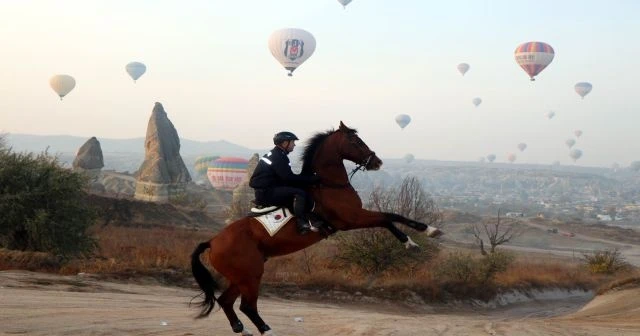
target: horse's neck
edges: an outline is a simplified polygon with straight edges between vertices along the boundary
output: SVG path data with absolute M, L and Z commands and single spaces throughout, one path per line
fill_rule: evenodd
M 327 149 L 323 147 L 316 155 L 313 166 L 314 170 L 320 178 L 321 177 L 323 181 L 333 184 L 345 184 L 349 182 L 347 172 L 342 159 L 335 156 L 335 150 L 331 149 Z

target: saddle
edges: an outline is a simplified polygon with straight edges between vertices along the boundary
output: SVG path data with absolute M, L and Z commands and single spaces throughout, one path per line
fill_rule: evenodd
M 294 217 L 293 212 L 288 206 L 264 205 L 258 204 L 254 201 L 255 206 L 250 209 L 250 213 L 246 216 L 252 217 L 259 221 L 265 228 L 270 235 L 273 236 L 287 223 Z M 321 233 L 327 237 L 337 231 L 319 215 L 311 211 L 308 215 L 314 226 L 321 228 Z

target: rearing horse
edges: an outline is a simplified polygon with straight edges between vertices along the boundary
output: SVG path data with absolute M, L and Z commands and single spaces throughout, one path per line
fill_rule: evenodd
M 251 217 L 244 217 L 228 225 L 208 242 L 200 243 L 193 252 L 191 262 L 193 275 L 204 294 L 204 299 L 200 304 L 202 310 L 198 317 L 208 316 L 217 301 L 230 322 L 233 331 L 244 336 L 252 335 L 244 326 L 233 309 L 233 304 L 240 295 L 241 299 L 240 309 L 252 322 L 262 335 L 273 335 L 271 329 L 262 319 L 258 313 L 257 304 L 260 282 L 264 271 L 264 262 L 269 258 L 292 253 L 313 245 L 324 238 L 320 233 L 309 233 L 302 236 L 298 234 L 294 221 L 288 223 L 272 237 L 257 220 Z M 367 170 L 378 170 L 383 162 L 359 137 L 356 130 L 349 128 L 341 122 L 338 129 L 316 134 L 309 142 L 304 151 L 302 173 L 306 174 L 314 172 L 321 177 L 321 184 L 308 190 L 317 204 L 314 211 L 326 220 L 334 230 L 343 231 L 366 228 L 382 227 L 392 232 L 394 236 L 408 247 L 417 246 L 408 236 L 395 227 L 394 223 L 400 223 L 419 231 L 427 231 L 428 237 L 438 237 L 441 233 L 438 229 L 396 214 L 371 211 L 362 208 L 362 202 L 355 190 L 351 185 L 343 160 L 348 160 Z M 229 284 L 219 297 L 215 298 L 215 290 L 220 289 L 219 285 L 207 268 L 203 264 L 199 256 L 207 249 L 210 264 Z

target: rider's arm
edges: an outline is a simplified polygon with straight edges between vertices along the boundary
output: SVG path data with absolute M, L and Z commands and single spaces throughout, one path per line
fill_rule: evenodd
M 297 184 L 310 184 L 314 183 L 314 178 L 310 176 L 306 176 L 298 175 L 293 173 L 288 159 L 285 155 L 272 163 L 272 167 L 274 171 L 278 176 L 282 180 L 288 183 Z

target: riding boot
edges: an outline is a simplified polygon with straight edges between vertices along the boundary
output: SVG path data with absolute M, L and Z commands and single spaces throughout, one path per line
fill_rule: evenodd
M 297 222 L 297 226 L 298 232 L 302 235 L 304 235 L 311 231 L 311 226 L 308 220 L 307 220 L 302 216 L 300 217 L 296 217 Z
M 307 233 L 313 229 L 305 213 L 306 211 L 306 201 L 304 197 L 297 196 L 294 200 L 294 213 L 296 217 L 297 221 L 297 227 L 300 234 L 303 235 Z

